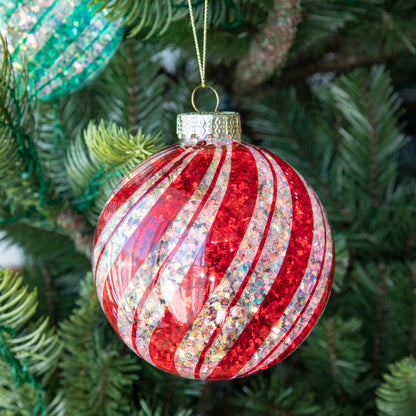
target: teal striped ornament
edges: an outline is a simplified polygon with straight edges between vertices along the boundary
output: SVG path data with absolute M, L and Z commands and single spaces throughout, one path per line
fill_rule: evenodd
M 49 100 L 64 96 L 83 86 L 89 81 L 93 80 L 105 66 L 113 55 L 121 41 L 122 35 L 121 21 L 113 22 L 107 20 L 105 11 L 95 14 L 95 8 L 88 6 L 88 0 L 2 0 L 0 4 L 0 30 L 7 39 L 14 66 L 18 67 L 23 61 L 27 64 L 30 78 L 28 87 L 30 96 L 43 100 Z

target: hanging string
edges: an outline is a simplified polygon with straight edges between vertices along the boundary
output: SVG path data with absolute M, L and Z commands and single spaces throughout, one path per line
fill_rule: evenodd
M 203 41 L 203 45 L 202 60 L 201 59 L 199 44 L 196 29 L 195 21 L 194 17 L 192 4 L 191 0 L 188 0 L 189 9 L 192 29 L 195 43 L 195 47 L 201 80 L 201 87 L 205 89 L 205 78 L 206 56 L 206 51 L 207 29 L 208 5 L 208 0 L 205 0 L 204 13 Z
M 215 95 L 217 102 L 214 112 L 217 112 L 219 105 L 219 97 L 217 92 L 212 86 L 206 85 L 205 81 L 206 59 L 206 47 L 207 37 L 208 15 L 208 0 L 205 0 L 204 13 L 203 39 L 202 52 L 202 60 L 201 57 L 199 43 L 197 35 L 194 15 L 191 0 L 188 0 L 189 11 L 191 23 L 194 39 L 196 52 L 200 75 L 201 80 L 201 84 L 194 89 L 192 93 L 191 99 L 192 105 L 196 112 L 200 113 L 200 111 L 195 104 L 195 100 L 194 100 L 196 91 L 200 88 L 204 88 L 208 87 Z

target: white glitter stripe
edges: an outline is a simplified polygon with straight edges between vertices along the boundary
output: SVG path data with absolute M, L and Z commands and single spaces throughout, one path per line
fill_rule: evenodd
M 194 222 L 176 254 L 169 262 L 166 268 L 161 271 L 158 282 L 149 296 L 139 317 L 139 321 L 138 325 L 142 330 L 137 332 L 136 337 L 138 353 L 151 363 L 151 359 L 148 350 L 150 339 L 153 333 L 154 329 L 158 327 L 165 314 L 166 306 L 177 288 L 193 263 L 197 254 L 204 243 L 207 235 L 215 219 L 217 211 L 223 200 L 228 184 L 231 166 L 231 157 L 232 145 L 227 145 L 227 155 L 216 184 L 211 195 L 208 199 L 204 207 Z M 145 325 L 139 323 L 145 321 Z
M 39 80 L 37 89 L 41 90 L 49 85 L 51 80 L 51 74 L 58 74 L 64 72 L 66 80 L 59 78 L 53 81 L 55 88 L 68 80 L 73 75 L 82 71 L 85 64 L 98 57 L 94 52 L 88 61 L 85 57 L 83 52 L 86 45 L 92 44 L 99 33 L 106 25 L 111 24 L 99 13 L 93 17 L 88 25 L 66 49 L 50 67 L 47 73 Z M 102 37 L 99 41 L 107 41 L 103 43 L 106 44 L 111 40 L 111 34 L 107 32 L 101 35 Z M 83 38 L 83 42 L 79 42 L 79 38 Z M 78 56 L 77 60 L 73 62 L 75 56 Z M 82 63 L 77 61 L 81 57 Z
M 200 205 L 196 203 L 200 195 L 204 195 L 213 181 L 215 173 L 221 158 L 222 150 L 219 146 L 215 152 L 213 159 L 208 169 L 193 195 L 180 211 L 174 221 L 169 226 L 153 251 L 146 259 L 128 285 L 120 301 L 117 317 L 118 317 L 118 331 L 120 336 L 127 344 L 130 348 L 134 349 L 131 339 L 132 329 L 132 323 L 131 319 L 135 314 L 136 309 L 140 302 L 146 290 L 153 280 L 164 262 L 175 247 L 179 238 L 185 231 L 191 219 Z M 157 203 L 157 199 L 154 199 L 153 205 Z M 167 302 L 166 295 L 164 292 L 164 298 Z
M 290 238 L 292 219 L 292 204 L 290 188 L 284 173 L 277 163 L 270 157 L 266 156 L 271 163 L 276 173 L 277 194 L 276 201 L 276 206 L 264 247 L 258 262 L 238 302 L 230 311 L 229 315 L 207 353 L 201 368 L 200 375 L 201 379 L 206 379 L 231 348 L 238 337 L 257 311 L 270 289 L 283 262 Z M 219 290 L 217 295 L 208 301 L 207 306 L 215 307 L 215 301 L 218 297 L 218 308 L 223 312 L 229 306 L 234 296 L 229 297 L 229 293 L 235 294 L 246 274 L 255 254 L 262 237 L 270 209 L 273 193 L 273 184 L 267 180 L 271 175 L 269 166 L 263 155 L 254 148 L 250 147 L 257 161 L 260 180 L 265 184 L 265 188 L 259 190 L 259 195 L 263 194 L 268 199 L 255 209 L 255 213 L 258 213 L 258 218 L 253 217 L 246 235 L 245 241 L 236 257 L 239 263 L 231 265 L 227 279 Z M 213 325 L 208 322 L 195 322 L 199 325 L 210 328 L 210 336 L 215 328 L 224 318 L 221 313 Z M 262 218 L 261 228 L 254 231 L 257 239 L 253 240 L 253 225 L 256 228 Z M 278 201 L 286 201 L 279 205 Z M 204 345 L 208 340 L 204 337 Z M 230 280 L 233 286 L 229 288 Z
M 30 48 L 38 50 L 48 41 L 55 28 L 61 24 L 60 20 L 54 18 L 55 14 L 66 14 L 66 8 L 71 13 L 75 7 L 75 3 L 68 4 L 58 1 L 49 12 L 48 16 L 44 19 L 42 23 L 33 34 L 28 34 L 48 8 L 53 4 L 54 0 L 39 0 L 35 6 L 26 5 L 21 3 L 10 18 L 7 24 L 7 35 L 9 43 L 8 48 L 11 54 L 19 44 L 21 44 L 20 51 L 25 51 Z
M 309 299 L 320 271 L 322 262 L 324 261 L 325 249 L 324 228 L 324 222 L 319 203 L 310 187 L 303 181 L 309 195 L 311 201 L 314 223 L 314 229 L 312 247 L 311 253 L 305 273 L 300 284 L 287 308 L 278 322 L 273 327 L 270 333 L 252 357 L 236 376 L 236 378 L 256 367 L 275 347 L 288 331 L 290 331 L 294 323 L 299 316 Z M 306 317 L 307 309 L 302 316 Z M 323 274 L 320 279 L 324 279 Z
M 333 258 L 333 242 L 329 224 L 325 214 L 324 213 L 324 218 L 326 229 L 326 234 L 327 242 L 325 258 L 321 278 L 321 282 L 317 287 L 315 293 L 303 315 L 299 320 L 296 326 L 281 345 L 262 365 L 269 365 L 277 358 L 285 352 L 288 347 L 292 344 L 301 333 L 309 322 L 310 318 L 322 300 L 325 292 L 325 289 L 328 283 L 329 275 L 331 270 Z M 246 375 L 257 371 L 254 368 L 253 370 Z
M 140 197 L 146 192 L 147 187 L 141 187 L 130 200 L 136 200 L 135 208 L 123 217 L 119 215 L 112 217 L 109 222 L 114 230 L 120 221 L 123 222 L 122 226 L 117 228 L 112 236 L 106 243 L 99 263 L 96 268 L 96 288 L 99 299 L 102 299 L 104 286 L 108 274 L 118 256 L 136 229 L 136 225 L 145 217 L 152 207 L 152 201 L 148 197 L 140 201 Z M 179 175 L 187 165 L 196 155 L 196 153 L 192 153 L 160 183 L 151 191 L 153 195 L 161 196 L 169 186 L 173 178 Z M 156 182 L 159 178 L 165 175 L 174 162 L 172 161 L 154 176 L 154 180 L 152 183 Z M 125 264 L 126 269 L 129 265 Z
M 147 190 L 154 183 L 160 178 L 160 170 L 158 173 L 150 178 L 141 185 L 139 189 L 134 192 L 119 208 L 112 216 L 105 225 L 101 231 L 94 248 L 93 256 L 96 261 L 104 246 L 115 227 L 121 220 L 127 212 Z M 104 212 L 109 204 L 115 196 L 119 193 L 121 189 L 128 185 L 130 181 L 135 179 L 139 175 L 143 174 L 143 172 L 157 160 L 164 157 L 169 153 L 173 151 L 172 150 L 160 152 L 156 157 L 148 158 L 126 176 L 114 190 L 104 206 L 103 211 Z M 174 158 L 163 169 L 169 169 L 183 154 Z

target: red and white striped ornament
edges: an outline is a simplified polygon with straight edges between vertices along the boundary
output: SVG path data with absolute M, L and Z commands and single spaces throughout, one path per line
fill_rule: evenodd
M 179 144 L 158 152 L 134 169 L 113 192 L 100 217 L 95 236 L 93 263 L 97 294 L 104 311 L 112 326 L 126 344 L 141 357 L 162 370 L 188 378 L 217 380 L 241 377 L 266 369 L 288 356 L 307 336 L 323 311 L 330 293 L 334 263 L 334 250 L 331 232 L 324 210 L 313 190 L 291 166 L 265 149 L 242 142 L 239 113 L 193 113 L 178 115 Z

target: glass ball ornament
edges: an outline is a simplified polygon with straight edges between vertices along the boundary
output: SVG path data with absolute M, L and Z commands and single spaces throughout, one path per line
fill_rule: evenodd
M 98 298 L 109 321 L 122 340 L 143 359 L 163 370 L 187 378 L 217 380 L 246 376 L 268 368 L 288 356 L 307 336 L 324 310 L 331 289 L 334 265 L 334 245 L 326 214 L 313 190 L 294 169 L 278 157 L 264 149 L 241 141 L 240 119 L 238 113 L 182 113 L 178 117 L 179 143 L 155 154 L 130 172 L 115 190 L 104 207 L 96 229 L 93 253 L 93 267 Z
M 41 100 L 54 99 L 68 94 L 83 86 L 87 82 L 93 79 L 107 63 L 114 53 L 122 38 L 121 21 L 111 22 L 107 20 L 105 10 L 95 15 L 93 7 L 89 7 L 87 1 L 71 0 L 3 0 L 0 5 L 0 31 L 6 38 L 14 66 L 26 63 L 28 68 L 29 78 L 28 92 L 31 97 L 35 96 Z

